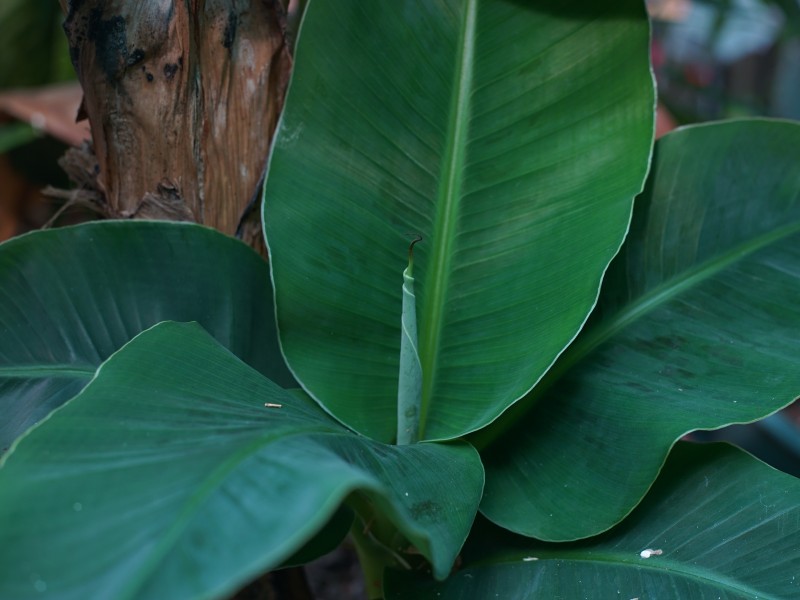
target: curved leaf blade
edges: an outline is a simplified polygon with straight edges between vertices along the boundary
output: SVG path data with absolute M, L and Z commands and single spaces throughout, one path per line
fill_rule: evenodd
M 401 307 L 395 279 L 403 266 L 406 231 L 420 232 L 425 239 L 416 253 L 416 287 L 423 385 L 420 419 L 421 439 L 450 439 L 488 424 L 533 386 L 579 329 L 595 301 L 602 272 L 619 247 L 629 219 L 631 198 L 642 188 L 652 136 L 653 86 L 647 62 L 648 28 L 642 4 L 633 0 L 616 3 L 612 12 L 590 1 L 525 3 L 503 0 L 461 0 L 368 2 L 348 1 L 310 5 L 298 43 L 295 72 L 271 157 L 265 193 L 264 222 L 276 292 L 278 326 L 287 362 L 306 390 L 336 417 L 363 434 L 388 442 L 395 437 Z M 570 252 L 579 239 L 583 253 Z
M 100 363 L 140 332 L 163 320 L 198 321 L 219 341 L 246 362 L 281 385 L 291 386 L 294 382 L 283 361 L 277 341 L 267 263 L 244 244 L 209 229 L 186 223 L 130 222 L 104 221 L 67 228 L 33 232 L 0 245 L 0 413 L 0 454 L 20 433 L 77 393 L 88 383 Z
M 800 557 L 800 480 L 774 470 L 741 451 L 723 444 L 704 446 L 680 443 L 673 451 L 661 475 L 640 506 L 621 525 L 599 537 L 572 544 L 551 544 L 514 536 L 484 522 L 473 531 L 464 550 L 464 568 L 441 584 L 396 573 L 387 578 L 388 600 L 435 597 L 444 600 L 480 598 L 584 598 L 588 600 L 612 598 L 661 598 L 788 599 L 800 596 L 800 575 L 796 572 Z
M 441 445 L 421 444 L 399 448 L 370 441 L 346 431 L 312 403 L 287 392 L 235 358 L 195 324 L 162 323 L 141 334 L 103 364 L 92 382 L 77 396 L 15 442 L 0 470 L 0 596 L 19 599 L 38 597 L 44 589 L 58 598 L 223 597 L 262 571 L 280 565 L 322 528 L 350 493 L 361 490 L 375 500 L 416 548 L 431 560 L 439 578 L 447 574 L 470 528 L 482 492 L 483 474 L 478 455 L 468 444 Z
M 800 284 L 800 193 L 800 125 L 776 121 L 741 121 L 687 128 L 668 135 L 658 142 L 648 186 L 637 200 L 629 239 L 607 273 L 597 310 L 586 330 L 548 376 L 551 386 L 533 394 L 537 404 L 524 419 L 511 415 L 520 425 L 483 455 L 487 466 L 487 492 L 481 509 L 490 519 L 514 531 L 546 540 L 569 540 L 596 534 L 619 522 L 647 492 L 674 441 L 689 431 L 754 421 L 790 403 L 800 391 L 797 357 L 800 350 L 800 306 L 796 301 Z

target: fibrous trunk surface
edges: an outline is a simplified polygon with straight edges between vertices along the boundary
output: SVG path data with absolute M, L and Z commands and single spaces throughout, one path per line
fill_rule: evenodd
M 270 141 L 279 115 L 291 65 L 290 53 L 285 43 L 283 10 L 278 0 L 203 0 L 136 2 L 89 0 L 61 0 L 66 16 L 65 26 L 73 62 L 84 90 L 83 110 L 90 120 L 97 163 L 97 187 L 104 197 L 106 215 L 118 218 L 154 218 L 197 221 L 231 235 L 236 231 L 241 215 L 253 197 L 267 157 Z

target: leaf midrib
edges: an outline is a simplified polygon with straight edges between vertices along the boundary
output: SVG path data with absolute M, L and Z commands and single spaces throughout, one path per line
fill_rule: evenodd
M 477 0 L 468 0 L 463 13 L 456 64 L 453 94 L 451 100 L 450 116 L 438 190 L 436 200 L 436 213 L 432 235 L 432 249 L 425 282 L 425 302 L 421 312 L 422 335 L 419 343 L 423 377 L 422 393 L 419 424 L 419 439 L 423 439 L 435 383 L 442 329 L 442 319 L 451 270 L 450 266 L 461 197 L 462 169 L 471 110 L 472 68 L 474 57 Z
M 95 365 L 57 364 L 49 364 L 45 365 L 18 365 L 7 367 L 0 367 L 0 380 L 13 378 L 36 379 L 55 377 L 72 377 L 89 378 L 93 377 L 97 369 Z
M 733 264 L 778 241 L 800 232 L 800 220 L 786 226 L 772 230 L 731 248 L 727 251 L 697 265 L 675 278 L 670 279 L 646 293 L 592 330 L 583 339 L 579 338 L 574 346 L 567 350 L 562 361 L 553 368 L 552 376 L 547 378 L 553 382 L 587 356 L 596 348 L 610 339 L 643 316 L 701 282 L 707 281 Z
M 765 600 L 780 600 L 778 597 L 747 585 L 727 575 L 721 575 L 708 568 L 693 567 L 688 563 L 666 557 L 659 557 L 647 559 L 634 558 L 627 554 L 611 552 L 590 552 L 551 552 L 543 553 L 531 552 L 531 555 L 537 555 L 537 560 L 528 562 L 522 558 L 480 561 L 468 568 L 489 568 L 503 564 L 509 565 L 523 563 L 530 567 L 549 561 L 557 561 L 562 564 L 567 563 L 606 564 L 622 568 L 629 568 L 637 572 L 648 571 L 670 576 L 670 575 L 718 588 L 722 588 L 742 595 Z
M 306 426 L 293 431 L 281 430 L 258 434 L 242 443 L 240 447 L 221 459 L 218 465 L 207 474 L 193 492 L 181 501 L 182 507 L 173 522 L 150 552 L 148 557 L 119 595 L 123 598 L 134 598 L 141 593 L 167 556 L 175 547 L 191 522 L 196 516 L 199 509 L 213 494 L 217 493 L 233 472 L 240 468 L 242 464 L 269 445 L 282 442 L 297 436 L 310 436 L 341 435 L 341 433 L 329 431 L 318 423 L 310 423 Z M 334 501 L 327 506 L 320 509 L 320 515 L 332 504 L 338 506 L 338 502 Z M 292 542 L 285 542 L 284 546 L 288 545 Z

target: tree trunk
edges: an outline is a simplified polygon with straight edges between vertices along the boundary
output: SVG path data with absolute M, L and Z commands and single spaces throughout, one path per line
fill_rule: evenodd
M 258 186 L 282 104 L 292 62 L 285 40 L 285 15 L 279 0 L 161 0 L 150 2 L 126 2 L 122 0 L 60 0 L 67 15 L 65 25 L 72 60 L 85 93 L 82 109 L 89 118 L 97 164 L 96 185 L 105 215 L 114 218 L 154 218 L 195 221 L 233 235 Z
M 257 199 L 258 190 L 289 78 L 291 60 L 285 34 L 285 14 L 279 0 L 155 0 L 148 2 L 127 2 L 123 0 L 59 0 L 66 16 L 64 26 L 73 63 L 84 93 L 81 111 L 90 121 L 94 157 L 88 147 L 67 154 L 64 167 L 82 188 L 68 195 L 76 204 L 91 204 L 106 217 L 196 221 L 233 236 L 238 230 L 246 242 L 264 252 Z M 238 593 L 237 598 L 311 598 L 301 570 L 267 574 Z M 240 221 L 249 214 L 249 227 L 242 227 Z

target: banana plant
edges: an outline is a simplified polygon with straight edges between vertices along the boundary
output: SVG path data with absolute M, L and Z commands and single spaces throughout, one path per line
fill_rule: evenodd
M 236 240 L 187 223 L 102 222 L 28 234 L 0 245 L 0 553 L 0 598 L 225 598 L 262 572 L 307 562 L 331 550 L 348 534 L 358 550 L 370 598 L 795 597 L 800 593 L 800 482 L 731 446 L 680 442 L 687 432 L 755 421 L 788 405 L 798 394 L 800 337 L 800 124 L 772 120 L 734 121 L 680 129 L 653 145 L 654 88 L 648 62 L 648 24 L 642 2 L 615 3 L 496 0 L 310 2 L 299 33 L 293 77 L 269 163 L 262 212 L 269 264 Z

